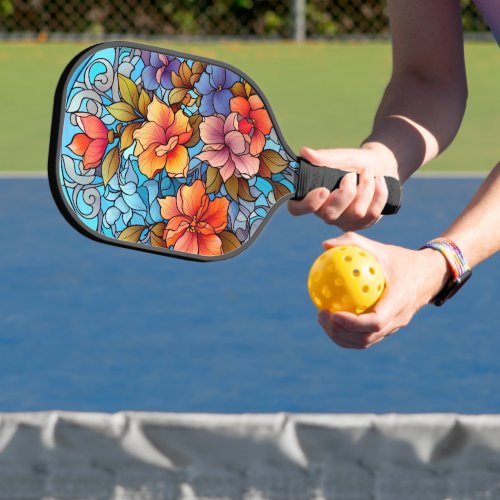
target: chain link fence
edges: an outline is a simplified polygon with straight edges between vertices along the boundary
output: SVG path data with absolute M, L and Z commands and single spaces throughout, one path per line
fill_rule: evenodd
M 246 37 L 291 39 L 318 38 L 333 38 L 351 35 L 366 36 L 385 36 L 388 32 L 388 20 L 385 13 L 385 1 L 379 0 L 140 0 L 0 0 L 0 37 L 6 38 L 31 37 L 45 38 L 72 37 L 101 37 L 123 35 L 149 38 L 178 36 L 192 38 L 221 37 Z M 466 32 L 485 33 L 488 29 L 471 0 L 462 0 L 463 22 Z

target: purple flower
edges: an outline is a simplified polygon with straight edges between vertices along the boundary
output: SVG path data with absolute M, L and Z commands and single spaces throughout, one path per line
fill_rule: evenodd
M 195 85 L 196 90 L 203 96 L 200 104 L 199 113 L 204 116 L 211 116 L 217 113 L 227 116 L 230 112 L 230 108 L 229 101 L 233 96 L 229 89 L 240 79 L 235 73 L 217 66 L 208 65 L 205 71 L 202 75 L 200 79 Z
M 173 71 L 178 72 L 180 65 L 179 59 L 154 52 L 142 51 L 141 57 L 146 65 L 142 71 L 142 78 L 145 89 L 150 90 L 156 90 L 160 85 L 166 89 L 172 89 L 173 85 L 171 79 L 171 72 Z

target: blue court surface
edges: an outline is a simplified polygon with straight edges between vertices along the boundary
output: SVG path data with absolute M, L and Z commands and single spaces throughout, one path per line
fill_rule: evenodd
M 124 410 L 203 412 L 457 412 L 465 413 L 500 412 L 500 255 L 478 266 L 470 282 L 453 300 L 441 308 L 427 306 L 410 325 L 368 351 L 354 351 L 338 348 L 323 332 L 316 321 L 316 311 L 307 294 L 306 283 L 309 266 L 321 251 L 321 241 L 340 232 L 313 216 L 294 218 L 283 205 L 251 248 L 235 258 L 217 263 L 190 262 L 99 244 L 80 235 L 59 215 L 44 178 L 0 179 L 0 217 L 2 232 L 0 275 L 0 411 L 26 411 L 48 409 L 110 412 Z M 403 209 L 363 234 L 378 240 L 415 248 L 439 234 L 462 209 L 482 180 L 475 178 L 421 179 L 410 180 L 405 187 Z

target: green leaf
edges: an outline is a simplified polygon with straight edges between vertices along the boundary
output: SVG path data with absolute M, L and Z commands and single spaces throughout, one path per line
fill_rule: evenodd
M 192 71 L 189 67 L 187 63 L 185 61 L 180 65 L 179 72 L 180 77 L 181 75 L 183 86 L 187 88 L 190 84 L 190 79 L 192 75 Z
M 259 164 L 259 168 L 258 175 L 261 177 L 265 178 L 270 179 L 272 175 L 272 173 L 262 160 L 260 160 Z
M 163 237 L 166 225 L 165 223 L 161 222 L 154 225 L 151 231 L 151 245 L 157 247 L 161 247 L 165 248 L 166 247 L 166 243 Z
M 276 151 L 272 150 L 264 150 L 260 155 L 260 161 L 263 162 L 266 167 L 274 174 L 282 172 L 288 165 L 288 161 L 287 161 L 280 155 Z
M 113 104 L 106 107 L 112 116 L 121 121 L 126 122 L 134 120 L 138 118 L 133 109 L 131 105 L 125 102 L 118 102 Z
M 102 165 L 102 174 L 103 182 L 106 187 L 109 181 L 117 171 L 119 167 L 120 161 L 120 156 L 118 146 L 115 146 L 107 153 L 103 160 Z
M 131 225 L 133 226 L 126 227 L 119 235 L 118 239 L 122 241 L 134 242 L 138 242 L 142 233 L 148 226 L 140 225 Z
M 244 85 L 241 82 L 237 81 L 230 89 L 234 97 L 238 96 L 247 98 L 247 97 Z
M 218 235 L 222 241 L 222 245 L 223 253 L 226 254 L 230 252 L 235 250 L 241 246 L 241 242 L 238 239 L 232 232 L 228 231 L 224 231 Z
M 206 185 L 206 194 L 215 193 L 219 191 L 222 184 L 222 178 L 219 172 L 219 169 L 209 166 L 208 165 L 206 176 L 207 174 Z
M 142 89 L 140 94 L 139 96 L 138 105 L 138 109 L 142 116 L 146 118 L 147 116 L 147 109 L 149 105 L 151 102 L 151 100 L 148 93 L 143 89 Z
M 184 88 L 173 88 L 169 93 L 168 100 L 169 98 L 169 103 L 170 105 L 180 103 L 184 98 L 188 92 L 188 89 Z
M 143 122 L 135 122 L 127 125 L 123 130 L 120 137 L 120 152 L 127 148 L 132 144 L 134 140 L 133 135 L 134 131 L 141 127 Z
M 278 182 L 270 180 L 273 188 L 273 191 L 275 196 L 275 200 L 277 201 L 284 196 L 289 193 L 290 193 L 290 191 L 287 187 L 282 184 Z
M 238 201 L 238 190 L 239 186 L 237 178 L 233 175 L 227 179 L 224 183 L 226 190 L 233 200 Z
M 203 120 L 202 116 L 198 114 L 194 114 L 189 117 L 189 123 L 192 127 L 193 131 L 191 138 L 185 145 L 186 148 L 192 147 L 198 143 L 200 139 L 200 134 L 199 127 Z
M 250 188 L 247 180 L 242 178 L 238 178 L 238 195 L 244 200 L 249 201 L 251 202 L 256 200 L 256 196 L 255 198 L 250 192 Z
M 125 102 L 135 108 L 138 108 L 139 93 L 135 84 L 132 80 L 128 78 L 121 74 L 118 74 L 118 82 L 120 94 Z

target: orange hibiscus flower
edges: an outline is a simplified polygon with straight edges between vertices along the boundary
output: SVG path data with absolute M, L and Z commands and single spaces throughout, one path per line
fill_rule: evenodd
M 187 117 L 181 109 L 176 112 L 155 96 L 147 109 L 147 121 L 138 129 L 134 132 L 133 136 L 137 143 L 134 153 L 138 158 L 139 170 L 150 179 L 164 168 L 170 177 L 186 177 L 189 160 L 188 152 L 184 144 L 188 142 L 192 135 L 192 129 Z
M 82 157 L 83 169 L 89 169 L 97 167 L 101 162 L 108 144 L 114 142 L 114 134 L 112 130 L 108 130 L 102 120 L 95 116 L 85 113 L 78 113 L 76 116 L 76 121 L 83 133 L 75 135 L 71 143 L 67 147 L 75 154 Z
M 168 247 L 173 246 L 175 250 L 192 254 L 207 255 L 219 255 L 223 254 L 221 238 L 217 235 L 226 228 L 228 222 L 227 215 L 229 204 L 229 199 L 219 197 L 211 201 L 206 193 L 204 182 L 198 179 L 191 185 L 182 185 L 179 189 L 176 196 L 169 196 L 158 200 L 161 210 L 161 214 L 168 222 L 164 232 L 164 239 Z
M 231 99 L 230 104 L 231 111 L 239 114 L 243 118 L 238 121 L 238 130 L 244 134 L 249 134 L 251 138 L 250 149 L 250 153 L 254 156 L 258 155 L 263 150 L 265 143 L 265 136 L 271 132 L 272 124 L 269 115 L 262 101 L 258 95 L 252 95 L 247 99 L 241 96 L 238 96 Z

